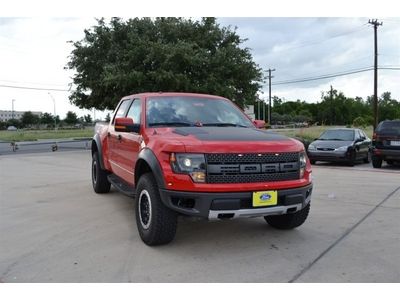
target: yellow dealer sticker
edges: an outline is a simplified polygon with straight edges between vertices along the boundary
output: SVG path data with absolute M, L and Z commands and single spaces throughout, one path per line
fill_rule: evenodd
M 275 190 L 273 191 L 267 191 L 253 192 L 252 203 L 253 201 L 253 207 L 271 206 L 276 205 L 277 205 L 278 196 L 277 195 L 277 191 Z

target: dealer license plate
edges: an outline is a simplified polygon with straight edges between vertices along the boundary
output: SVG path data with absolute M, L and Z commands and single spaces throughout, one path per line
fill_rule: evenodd
M 272 191 L 265 191 L 253 192 L 252 201 L 253 203 L 253 207 L 257 207 L 270 206 L 277 205 L 278 196 L 276 190 Z
M 391 141 L 390 144 L 392 146 L 400 146 L 400 141 Z

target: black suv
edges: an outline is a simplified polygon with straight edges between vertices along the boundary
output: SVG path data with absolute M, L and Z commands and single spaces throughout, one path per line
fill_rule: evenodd
M 381 168 L 383 160 L 385 161 L 390 165 L 397 161 L 400 162 L 400 120 L 393 120 L 391 121 L 384 121 L 380 122 L 375 131 L 373 135 L 372 144 L 373 148 L 372 157 L 373 168 Z

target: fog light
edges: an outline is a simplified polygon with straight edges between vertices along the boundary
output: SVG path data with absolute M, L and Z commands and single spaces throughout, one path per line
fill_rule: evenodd
M 204 172 L 200 172 L 196 171 L 195 172 L 191 172 L 190 175 L 193 181 L 197 183 L 205 183 L 205 179 L 206 177 Z

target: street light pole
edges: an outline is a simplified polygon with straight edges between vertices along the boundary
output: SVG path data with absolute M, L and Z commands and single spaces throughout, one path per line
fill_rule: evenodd
M 51 93 L 49 91 L 48 93 L 51 98 L 52 98 L 54 107 L 54 128 L 55 132 L 57 130 L 56 127 L 56 103 L 55 99 Z
M 14 119 L 14 102 L 17 100 L 13 99 L 12 99 L 12 119 Z

